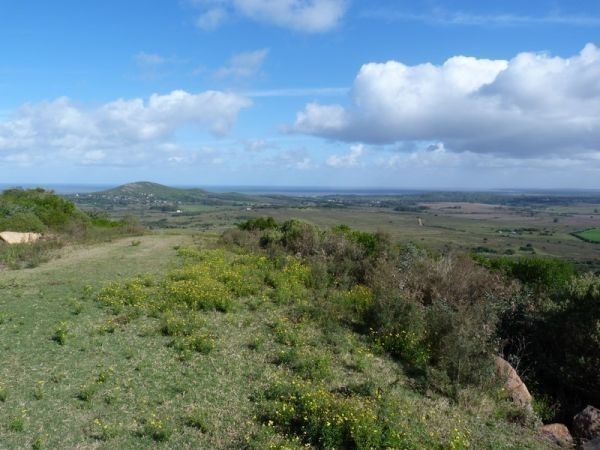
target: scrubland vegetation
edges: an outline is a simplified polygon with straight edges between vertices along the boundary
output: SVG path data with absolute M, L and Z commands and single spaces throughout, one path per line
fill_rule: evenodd
M 50 192 L 40 189 L 23 190 L 19 189 L 11 189 L 0 194 L 0 231 L 27 232 L 41 233 L 44 237 L 41 241 L 31 244 L 18 244 L 9 246 L 0 241 L 0 264 L 13 268 L 34 267 L 48 260 L 52 251 L 63 246 L 67 243 L 86 243 L 107 240 L 120 235 L 139 233 L 142 229 L 135 218 L 131 217 L 120 220 L 111 220 L 106 214 L 86 213 L 77 208 L 72 202 Z
M 321 229 L 307 222 L 257 217 L 219 234 L 178 232 L 119 239 L 70 253 L 30 271 L 5 271 L 0 281 L 0 339 L 4 363 L 0 368 L 0 435 L 7 448 L 304 448 L 499 449 L 552 447 L 537 431 L 542 422 L 566 422 L 586 404 L 600 404 L 600 335 L 600 276 L 579 273 L 565 261 L 536 256 L 522 257 L 436 253 L 413 244 L 394 241 L 385 233 L 359 231 L 344 225 Z M 11 191 L 2 198 L 2 216 L 12 224 L 40 222 L 38 231 L 105 240 L 135 230 L 127 223 L 79 211 L 70 203 L 39 191 Z M 494 372 L 494 355 L 501 355 L 516 367 L 534 395 L 533 412 L 513 404 Z

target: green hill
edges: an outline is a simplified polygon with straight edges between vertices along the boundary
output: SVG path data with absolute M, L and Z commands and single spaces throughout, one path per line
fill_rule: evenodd
M 129 197 L 136 198 L 141 200 L 146 199 L 152 199 L 170 201 L 189 202 L 198 201 L 206 199 L 209 195 L 207 191 L 200 189 L 183 189 L 175 188 L 151 182 L 141 181 L 126 184 L 107 190 L 96 193 L 96 195 L 100 195 L 108 197 Z
M 305 260 L 294 257 L 275 257 L 222 244 L 216 237 L 156 234 L 141 237 L 135 247 L 126 239 L 66 252 L 57 263 L 12 276 L 7 288 L 0 316 L 0 340 L 6 343 L 0 368 L 0 434 L 3 448 L 72 448 L 175 449 L 184 448 L 245 449 L 398 448 L 407 449 L 553 449 L 506 399 L 493 391 L 460 385 L 460 395 L 451 396 L 422 384 L 426 377 L 389 351 L 377 337 L 359 329 L 359 315 L 376 301 L 368 287 L 359 285 L 349 289 L 332 287 L 330 295 L 313 287 L 322 271 L 314 274 Z M 302 231 L 288 225 L 285 240 Z M 271 224 L 263 221 L 250 224 L 249 228 Z M 368 247 L 363 235 L 354 235 Z
M 84 202 L 96 204 L 114 203 L 123 204 L 142 204 L 150 206 L 154 205 L 183 203 L 192 204 L 209 204 L 213 205 L 248 204 L 264 201 L 264 199 L 237 193 L 216 193 L 197 188 L 177 188 L 146 181 L 127 183 L 109 190 L 86 194 L 81 194 L 76 197 L 78 203 Z

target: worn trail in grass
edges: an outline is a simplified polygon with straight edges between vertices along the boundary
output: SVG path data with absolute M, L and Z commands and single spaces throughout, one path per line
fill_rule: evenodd
M 191 236 L 150 235 L 139 238 L 140 244 L 133 246 L 131 238 L 94 246 L 64 248 L 57 258 L 35 269 L 0 272 L 0 384 L 6 398 L 0 405 L 0 448 L 26 448 L 39 440 L 40 444 L 52 448 L 75 446 L 77 442 L 83 441 L 83 429 L 93 413 L 77 402 L 76 395 L 81 384 L 92 381 L 104 370 L 109 370 L 119 359 L 119 352 L 126 351 L 136 352 L 134 336 L 124 337 L 115 346 L 95 332 L 106 316 L 95 304 L 92 293 L 106 282 L 130 277 L 140 273 L 161 274 L 173 263 L 174 246 L 191 243 Z M 58 345 L 53 339 L 58 323 L 63 323 L 66 329 L 65 345 Z

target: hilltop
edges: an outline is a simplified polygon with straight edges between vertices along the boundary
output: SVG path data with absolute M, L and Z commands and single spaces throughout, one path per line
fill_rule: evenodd
M 249 202 L 255 198 L 242 194 L 234 193 L 217 193 L 211 192 L 198 188 L 177 188 L 151 182 L 144 181 L 128 183 L 108 190 L 90 194 L 116 198 L 136 198 L 142 200 L 152 200 L 180 202 L 190 203 L 197 202 L 201 203 L 211 199 L 213 200 Z
M 271 220 L 249 223 L 227 235 L 155 234 L 140 237 L 133 246 L 128 238 L 70 251 L 54 263 L 0 280 L 11 292 L 1 301 L 0 340 L 13 343 L 2 350 L 5 363 L 0 368 L 0 420 L 3 448 L 291 448 L 387 448 L 476 449 L 555 448 L 543 440 L 524 413 L 499 394 L 463 385 L 461 398 L 439 389 L 448 385 L 442 380 L 426 391 L 420 387 L 426 376 L 402 358 L 403 350 L 420 365 L 430 356 L 417 351 L 421 342 L 370 334 L 360 326 L 378 301 L 367 286 L 357 285 L 342 273 L 347 264 L 354 271 L 361 260 L 338 259 L 316 273 L 305 259 L 280 253 L 277 257 L 225 243 L 226 238 L 239 238 L 253 247 L 260 234 L 255 225 L 278 226 Z M 339 229 L 337 242 L 354 253 L 377 252 L 375 236 Z M 265 232 L 264 237 L 280 234 L 287 244 L 304 235 L 295 222 Z M 329 272 L 339 270 L 336 280 L 349 279 L 348 287 L 329 284 Z
M 139 181 L 118 186 L 114 188 L 102 191 L 67 196 L 80 204 L 87 204 L 91 206 L 101 207 L 109 205 L 135 205 L 158 208 L 173 209 L 179 204 L 199 204 L 221 206 L 235 205 L 242 206 L 256 203 L 264 199 L 237 193 L 219 193 L 211 192 L 198 188 L 177 188 L 146 181 Z

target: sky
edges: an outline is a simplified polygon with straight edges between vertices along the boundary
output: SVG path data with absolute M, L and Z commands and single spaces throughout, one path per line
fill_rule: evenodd
M 596 0 L 513 1 L 433 0 L 197 0 L 0 0 L 0 184 L 114 184 L 144 180 L 176 185 L 213 186 L 296 186 L 442 189 L 549 188 L 600 188 L 600 3 Z

